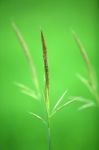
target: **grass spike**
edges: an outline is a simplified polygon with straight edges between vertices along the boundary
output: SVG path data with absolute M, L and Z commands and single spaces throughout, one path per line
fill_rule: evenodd
M 44 67 L 45 81 L 45 89 L 44 93 L 45 97 L 44 100 L 45 98 L 45 103 L 47 114 L 47 123 L 48 137 L 48 149 L 51 150 L 51 139 L 50 124 L 50 108 L 49 93 L 49 70 L 48 63 L 47 50 L 45 41 L 44 36 L 42 31 L 40 32 L 41 34 L 41 40 L 42 46 L 43 60 Z
M 45 80 L 45 93 L 44 91 L 45 95 L 45 101 L 47 108 L 48 112 L 49 110 L 49 106 L 50 108 L 49 103 L 49 74 L 48 61 L 47 54 L 47 50 L 44 37 L 42 30 L 41 32 L 41 40 L 42 46 L 43 60 L 44 66 Z

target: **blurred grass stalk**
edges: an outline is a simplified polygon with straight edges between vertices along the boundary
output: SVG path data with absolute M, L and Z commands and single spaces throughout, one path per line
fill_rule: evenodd
M 35 93 L 38 97 L 40 92 L 39 85 L 39 84 L 36 71 L 35 66 L 33 62 L 33 60 L 29 51 L 29 49 L 22 36 L 18 28 L 14 22 L 13 21 L 12 25 L 14 32 L 15 32 L 18 39 L 23 50 L 25 56 L 30 70 L 33 83 L 35 86 Z M 17 84 L 20 88 L 20 85 L 23 85 L 19 83 Z
M 42 45 L 43 59 L 44 68 L 45 78 L 45 90 L 44 95 L 45 93 L 45 96 L 44 100 L 45 98 L 45 103 L 47 115 L 47 121 L 48 135 L 48 141 L 49 145 L 48 143 L 49 149 L 50 150 L 51 150 L 51 137 L 50 122 L 50 108 L 49 93 L 49 70 L 48 63 L 47 52 L 44 36 L 42 30 L 41 33 L 41 39 Z
M 80 41 L 80 40 L 74 31 L 73 32 L 73 36 L 76 43 L 80 51 L 82 56 L 85 63 L 86 68 L 88 73 L 88 79 L 85 79 L 83 76 L 79 75 L 78 74 L 79 79 L 83 82 L 92 94 L 92 96 L 93 94 L 96 100 L 96 102 L 99 106 L 99 100 L 98 85 L 98 81 L 97 81 L 95 73 L 91 63 L 87 54 L 81 42 Z

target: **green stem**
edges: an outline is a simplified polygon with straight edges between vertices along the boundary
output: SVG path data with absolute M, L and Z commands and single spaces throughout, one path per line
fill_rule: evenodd
M 46 98 L 45 96 L 47 104 L 46 105 L 47 119 L 47 127 L 48 141 L 48 150 L 51 150 L 51 134 L 50 121 L 50 105 L 48 93 L 47 94 Z
M 51 150 L 51 134 L 50 123 L 50 119 L 48 115 L 48 150 Z

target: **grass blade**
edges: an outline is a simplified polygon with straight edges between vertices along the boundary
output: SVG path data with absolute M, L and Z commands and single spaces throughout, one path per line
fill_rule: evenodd
M 33 98 L 34 99 L 38 100 L 38 98 L 35 93 L 32 93 L 28 91 L 22 90 L 21 91 L 21 92 Z
M 32 89 L 31 89 L 27 86 L 23 84 L 18 82 L 14 82 L 14 84 L 18 86 L 20 88 L 27 91 L 32 91 Z
M 74 98 L 80 102 L 84 104 L 80 107 L 79 107 L 78 111 L 80 110 L 84 110 L 83 109 L 91 107 L 96 106 L 96 105 L 92 100 L 88 99 L 85 98 L 80 96 L 81 97 L 74 97 L 76 96 L 70 98 Z
M 78 100 L 75 98 L 73 99 L 68 101 L 64 103 L 64 104 L 57 108 L 57 112 L 58 111 L 62 109 L 66 106 Z
M 37 76 L 34 64 L 33 63 L 33 62 L 29 49 L 22 36 L 18 28 L 15 23 L 12 23 L 12 25 L 14 32 L 15 32 L 18 39 L 22 48 L 27 60 L 30 70 L 32 77 L 33 82 L 35 86 L 37 92 L 39 93 L 39 85 Z
M 87 108 L 94 107 L 95 105 L 96 104 L 92 102 L 88 102 L 90 103 L 87 103 L 81 106 L 78 110 L 79 111 L 80 111 Z
M 91 104 L 95 105 L 94 104 L 91 100 L 86 99 L 82 97 L 79 97 L 73 96 L 68 98 L 71 100 L 69 100 L 59 107 L 57 109 L 51 113 L 50 117 L 54 116 L 55 115 L 57 111 L 59 111 L 70 104 L 76 102 L 80 102 L 84 103 L 83 106 L 84 107 L 88 108 L 87 107 L 89 106 L 90 108 Z
M 65 91 L 59 99 L 53 109 L 52 112 L 54 112 L 57 108 L 63 99 L 64 97 L 67 93 L 67 91 Z
M 47 125 L 46 121 L 40 116 L 32 112 L 30 112 L 28 113 L 32 115 L 41 121 L 46 125 Z
M 57 111 L 59 111 L 70 104 L 78 100 L 75 98 L 73 98 L 73 99 L 66 102 L 62 105 L 59 107 L 55 109 L 56 110 L 52 112 L 50 116 L 51 117 L 55 115 Z
M 77 76 L 81 81 L 88 89 L 92 94 L 93 92 L 93 91 L 90 85 L 90 84 L 87 79 L 86 79 L 82 76 L 78 74 L 77 75 Z
M 34 91 L 27 86 L 21 83 L 15 82 L 15 83 L 21 90 L 21 92 L 37 100 L 38 100 L 39 97 L 38 96 L 35 92 L 36 91 Z
M 75 99 L 80 102 L 84 103 L 88 103 L 93 101 L 91 99 L 87 99 L 81 96 L 76 97 L 78 96 L 73 96 L 69 98 L 74 99 Z

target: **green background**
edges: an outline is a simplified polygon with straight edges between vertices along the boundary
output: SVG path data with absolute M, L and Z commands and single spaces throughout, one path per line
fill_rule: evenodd
M 98 41 L 99 31 L 99 18 L 98 13 L 99 5 L 98 0 L 74 0 L 76 1 L 68 0 L 48 0 L 50 1 L 44 0 L 40 1 L 34 0 L 0 0 L 0 150 L 47 150 L 47 137 L 45 128 L 43 124 L 38 120 L 29 115 L 28 112 L 35 112 L 42 116 L 44 115 L 43 110 L 40 103 L 27 96 L 22 94 L 13 82 L 17 81 L 26 84 L 32 87 L 31 77 L 28 68 L 27 62 L 24 56 L 15 34 L 12 29 L 11 24 L 12 20 L 16 23 L 20 30 L 24 38 L 30 49 L 37 70 L 41 91 L 44 87 L 44 79 L 42 54 L 40 36 L 40 29 L 43 30 L 46 41 L 48 52 L 49 65 L 50 73 L 50 95 L 51 107 L 52 107 L 64 91 L 68 90 L 69 95 L 80 96 L 80 95 L 90 99 L 94 99 L 83 84 L 77 79 L 76 74 L 78 73 L 82 74 L 86 76 L 86 71 L 83 60 L 79 51 L 73 39 L 72 34 L 72 30 L 76 31 L 84 45 L 91 61 L 96 71 L 97 77 L 99 76 L 99 71 L 98 67 L 99 63 L 98 59 L 99 51 L 98 53 L 99 47 Z M 82 105 L 79 103 L 75 103 L 70 105 L 59 112 L 53 117 L 51 124 L 52 146 L 52 150 L 98 150 L 99 130 L 99 108 L 89 108 L 78 112 L 77 109 Z M 66 96 L 64 101 L 68 100 Z

